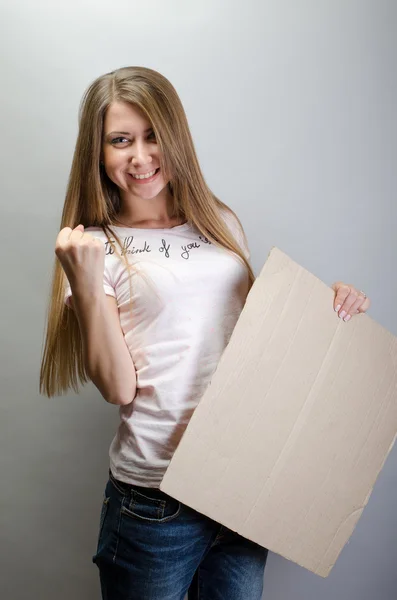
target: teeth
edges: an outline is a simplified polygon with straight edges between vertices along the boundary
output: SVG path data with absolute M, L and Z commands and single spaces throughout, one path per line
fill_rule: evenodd
M 137 179 L 145 179 L 149 178 L 155 174 L 156 170 L 156 169 L 144 175 L 136 175 L 132 174 L 133 177 Z

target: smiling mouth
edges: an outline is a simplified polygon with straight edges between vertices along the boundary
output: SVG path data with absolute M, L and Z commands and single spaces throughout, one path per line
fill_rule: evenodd
M 129 174 L 134 180 L 139 181 L 143 181 L 151 179 L 155 176 L 156 176 L 160 169 L 161 168 L 157 168 L 157 169 L 151 171 L 145 174 L 139 175 L 141 174 L 135 174 L 129 173 Z

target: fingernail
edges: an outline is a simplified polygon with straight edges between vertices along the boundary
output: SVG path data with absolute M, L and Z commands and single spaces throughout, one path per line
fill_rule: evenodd
M 345 322 L 349 321 L 351 317 L 352 316 L 348 314 L 344 319 Z
M 343 319 L 346 315 L 347 313 L 344 311 L 342 311 L 339 315 L 339 317 Z
M 340 310 L 341 306 L 342 305 L 337 305 L 335 309 L 335 312 L 338 312 Z

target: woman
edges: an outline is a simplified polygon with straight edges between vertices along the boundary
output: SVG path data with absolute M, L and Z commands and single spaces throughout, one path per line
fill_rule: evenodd
M 182 600 L 189 589 L 189 598 L 260 600 L 267 551 L 158 490 L 165 470 L 229 340 L 254 279 L 244 232 L 238 217 L 208 189 L 200 169 L 182 104 L 170 81 L 155 71 L 140 67 L 122 68 L 98 78 L 87 90 L 80 109 L 80 127 L 55 252 L 57 256 L 40 381 L 41 392 L 52 396 L 91 379 L 106 401 L 119 406 L 121 423 L 110 448 L 110 469 L 102 506 L 97 552 L 93 558 L 99 569 L 103 599 L 112 600 Z M 335 284 L 334 308 L 344 320 L 369 308 L 369 300 L 352 286 Z

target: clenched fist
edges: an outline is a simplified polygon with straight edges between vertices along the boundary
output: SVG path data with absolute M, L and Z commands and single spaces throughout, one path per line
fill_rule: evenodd
M 92 294 L 103 288 L 103 282 L 105 251 L 105 245 L 101 240 L 89 234 L 84 232 L 84 225 L 79 225 L 72 230 L 69 226 L 64 228 L 58 234 L 55 247 L 55 253 L 60 262 L 68 280 L 73 292 L 82 292 Z

